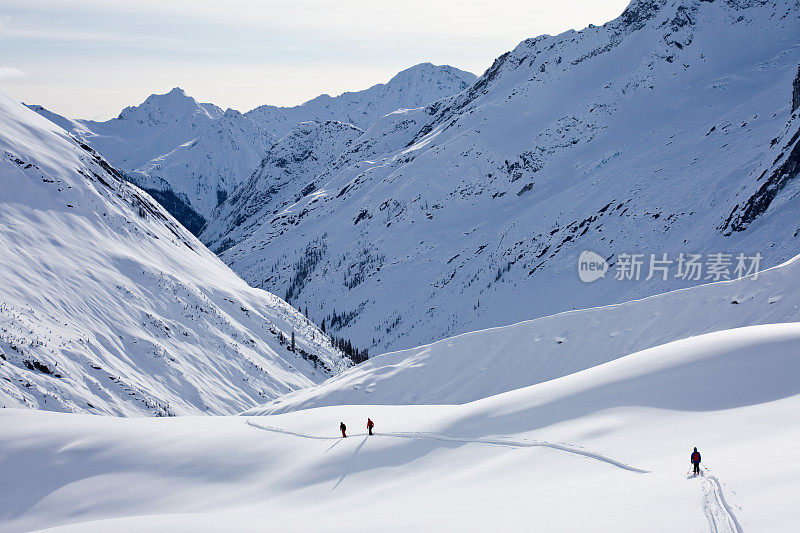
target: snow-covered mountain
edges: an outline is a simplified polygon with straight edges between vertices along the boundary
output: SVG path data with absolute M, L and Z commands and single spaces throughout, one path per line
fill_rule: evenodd
M 102 122 L 66 118 L 37 105 L 28 105 L 29 108 L 62 127 L 97 150 L 115 167 L 123 171 L 128 179 L 150 193 L 189 230 L 197 234 L 213 209 L 249 175 L 261 159 L 263 152 L 276 140 L 236 110 L 224 111 L 212 104 L 201 104 L 178 87 L 167 93 L 150 95 L 142 104 L 125 108 L 118 117 Z
M 167 208 L 170 201 L 183 203 L 198 215 L 198 221 L 193 223 L 183 215 L 180 220 L 194 233 L 200 230 L 203 224 L 217 206 L 247 178 L 251 175 L 269 148 L 277 139 L 237 111 L 229 109 L 198 137 L 128 173 L 129 179 L 152 194 Z M 171 194 L 178 198 L 172 199 Z
M 321 144 L 278 163 L 267 161 L 245 186 L 247 193 L 231 195 L 208 224 L 200 238 L 248 281 L 309 308 L 315 320 L 326 319 L 336 332 L 377 350 L 407 348 L 473 329 L 503 325 L 567 310 L 628 300 L 711 281 L 706 270 L 696 279 L 676 278 L 679 254 L 762 254 L 761 268 L 779 264 L 798 253 L 796 201 L 800 122 L 793 100 L 800 57 L 800 11 L 797 0 L 634 0 L 620 17 L 602 26 L 529 39 L 501 57 L 467 90 L 421 108 L 384 115 L 355 140 L 343 136 L 344 151 L 335 155 Z M 657 276 L 647 282 L 647 263 L 639 281 L 613 279 L 621 256 L 631 254 L 667 254 L 673 264 L 666 281 Z M 593 284 L 582 283 L 577 274 L 578 255 L 589 249 L 610 260 L 611 272 Z M 248 199 L 255 195 L 265 200 L 260 208 Z
M 317 185 L 313 180 L 309 182 L 307 177 L 321 175 L 334 164 L 335 159 L 364 132 L 355 126 L 337 121 L 309 121 L 300 124 L 271 147 L 267 152 L 260 166 L 246 183 L 236 190 L 231 199 L 220 206 L 215 213 L 214 224 L 206 230 L 206 237 L 213 240 L 227 236 L 223 233 L 213 234 L 223 228 L 242 226 L 241 231 L 254 232 L 259 226 L 273 223 L 282 209 L 307 196 L 313 196 Z M 304 281 L 300 275 L 297 280 L 297 287 L 286 290 L 291 294 L 299 291 Z M 223 248 L 234 241 L 224 241 L 218 247 Z M 311 244 L 307 255 L 313 255 L 315 246 Z
M 165 145 L 154 131 L 170 132 L 169 115 L 188 139 L 123 175 L 82 139 L 99 137 L 90 125 L 0 99 L 0 487 L 12 487 L 0 499 L 0 531 L 121 531 L 365 531 L 448 530 L 796 532 L 800 517 L 797 496 L 800 389 L 800 230 L 795 203 L 800 190 L 800 2 L 785 0 L 634 0 L 619 18 L 600 27 L 528 40 L 497 60 L 475 84 L 429 104 L 383 112 L 351 96 L 338 101 L 355 115 L 329 117 L 322 98 L 317 115 L 280 122 L 277 141 L 261 120 L 197 103 L 162 106 L 158 98 L 127 113 L 143 119 L 136 156 Z M 297 306 L 360 347 L 418 347 L 382 354 L 353 368 Z M 151 188 L 171 210 L 190 209 L 200 222 L 214 209 L 200 237 L 247 279 L 284 297 L 250 287 L 131 179 Z M 644 260 L 636 280 L 615 278 L 634 253 Z M 230 414 L 244 409 L 242 416 L 98 417 L 93 413 L 125 415 Z M 685 474 L 694 445 L 703 454 L 700 475 Z M 736 263 L 739 252 L 750 261 L 762 270 L 743 276 Z M 685 260 L 695 252 L 702 261 L 696 278 Z M 261 163 L 244 177 L 248 158 Z
M 430 63 L 422 63 L 399 72 L 385 84 L 377 84 L 365 90 L 353 92 L 347 92 L 335 97 L 325 94 L 321 95 L 298 106 L 284 107 L 266 105 L 258 107 L 245 114 L 277 137 L 283 137 L 301 122 L 334 120 L 351 124 L 365 129 L 381 117 L 396 110 L 417 108 L 461 92 L 473 83 L 477 77 L 473 74 L 447 65 L 434 65 Z
M 78 120 L 89 131 L 84 136 L 84 140 L 104 156 L 113 166 L 126 170 L 136 169 L 156 158 L 172 151 L 177 147 L 196 138 L 222 116 L 223 110 L 212 104 L 202 104 L 186 94 L 181 88 L 176 87 L 166 94 L 152 94 L 141 105 L 128 107 L 122 110 L 118 117 L 105 121 Z
M 224 111 L 212 104 L 201 104 L 178 87 L 163 95 L 153 94 L 141 104 L 124 109 L 117 118 L 102 122 L 66 118 L 37 105 L 28 107 L 81 138 L 105 157 L 117 168 L 126 172 L 126 177 L 150 193 L 189 230 L 197 234 L 217 206 L 252 174 L 270 146 L 302 122 L 335 120 L 366 127 L 383 115 L 404 108 L 415 108 L 460 92 L 475 80 L 475 75 L 450 67 L 424 63 L 402 71 L 385 84 L 378 84 L 364 91 L 345 93 L 336 97 L 324 95 L 296 107 L 262 106 L 244 114 L 231 109 Z
M 328 338 L 296 310 L 276 296 L 248 286 L 142 190 L 129 183 L 92 148 L 21 105 L 0 94 L 0 333 L 0 406 L 50 410 L 127 415 L 205 413 L 232 413 L 295 389 L 309 386 L 349 366 L 341 353 L 333 349 Z M 295 351 L 289 350 L 294 337 Z

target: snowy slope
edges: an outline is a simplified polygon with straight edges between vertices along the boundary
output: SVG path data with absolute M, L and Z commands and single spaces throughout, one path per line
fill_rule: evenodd
M 235 412 L 292 390 L 313 384 L 348 366 L 323 334 L 293 308 L 272 294 L 249 287 L 142 191 L 129 183 L 90 147 L 73 139 L 67 132 L 8 98 L 0 95 L 0 279 L 0 406 L 125 415 Z M 294 330 L 299 350 L 291 353 L 278 337 L 289 338 Z
M 57 531 L 145 530 L 150 531 L 265 531 L 408 531 L 409 527 L 440 531 L 637 531 L 792 532 L 800 520 L 796 479 L 800 472 L 796 415 L 800 405 L 800 325 L 782 324 L 719 332 L 646 350 L 576 374 L 461 406 L 352 406 L 323 408 L 265 417 L 182 417 L 174 419 L 119 419 L 9 410 L 0 410 L 0 485 L 15 488 L 0 501 L 0 528 L 11 532 L 61 526 Z M 703 453 L 703 477 L 686 476 L 692 445 Z M 368 438 L 361 427 L 368 415 L 376 422 L 376 435 Z M 339 419 L 351 427 L 348 439 L 336 438 Z
M 287 394 L 262 407 L 249 410 L 247 414 L 268 414 L 329 405 L 365 404 L 460 404 L 561 377 L 617 359 L 631 353 L 688 337 L 750 325 L 800 321 L 800 290 L 796 282 L 800 274 L 800 255 L 786 264 L 761 273 L 756 281 L 749 278 L 694 287 L 620 304 L 558 314 L 512 325 L 464 334 L 412 349 L 379 355 L 317 386 Z
M 365 90 L 353 92 L 347 92 L 335 97 L 325 94 L 319 96 L 301 105 L 292 107 L 260 106 L 245 114 L 277 137 L 284 137 L 300 122 L 334 120 L 352 124 L 363 129 L 367 128 L 381 117 L 396 110 L 417 108 L 461 92 L 475 81 L 476 75 L 447 65 L 434 65 L 430 63 L 422 63 L 401 71 L 384 84 L 377 84 Z
M 244 196 L 232 195 L 200 237 L 249 282 L 309 307 L 316 321 L 344 316 L 335 332 L 375 351 L 408 348 L 467 331 L 503 325 L 568 310 L 635 299 L 709 281 L 675 279 L 674 265 L 668 280 L 614 281 L 616 260 L 622 253 L 667 254 L 674 261 L 680 253 L 762 253 L 762 268 L 779 264 L 798 253 L 796 202 L 800 122 L 792 108 L 792 92 L 800 61 L 800 9 L 796 0 L 743 1 L 637 0 L 617 19 L 602 26 L 527 40 L 500 58 L 468 90 L 428 106 L 381 118 L 325 168 L 303 174 L 303 183 L 282 190 L 267 180 L 260 187 L 270 190 L 271 206 L 254 212 Z M 575 272 L 578 255 L 590 249 L 611 260 L 612 273 L 593 284 L 582 284 Z M 308 269 L 309 250 L 325 250 Z M 313 192 L 299 199 L 297 191 L 313 183 Z M 302 279 L 302 291 L 292 290 Z
M 211 239 L 225 237 L 227 233 L 221 233 L 222 227 L 237 227 L 244 224 L 238 231 L 255 232 L 255 228 L 266 227 L 278 220 L 286 218 L 286 208 L 292 206 L 297 199 L 314 196 L 318 184 L 314 180 L 308 181 L 308 177 L 324 175 L 326 169 L 332 166 L 336 157 L 358 138 L 364 132 L 353 125 L 335 121 L 309 121 L 300 124 L 271 147 L 248 181 L 237 189 L 229 201 L 222 204 L 214 213 L 214 222 L 204 229 L 204 237 Z M 287 289 L 288 294 L 301 290 L 302 276 L 298 276 L 296 289 Z M 218 245 L 218 251 L 235 242 L 227 239 Z M 309 254 L 313 254 L 314 245 L 310 245 Z M 295 220 L 289 220 L 281 223 L 288 224 Z
M 63 129 L 78 136 L 82 136 L 91 132 L 78 120 L 70 119 L 49 110 L 40 105 L 31 105 L 22 103 L 23 105 L 57 125 Z

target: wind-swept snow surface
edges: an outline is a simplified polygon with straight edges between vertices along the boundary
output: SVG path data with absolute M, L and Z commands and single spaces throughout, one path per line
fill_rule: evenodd
M 296 310 L 274 295 L 249 287 L 145 193 L 121 179 L 121 175 L 90 147 L 73 139 L 68 132 L 0 94 L 0 391 L 0 406 L 127 415 L 209 413 L 233 413 L 298 388 L 309 386 L 348 366 L 328 339 Z M 293 331 L 296 338 L 296 352 L 287 351 Z
M 173 419 L 119 419 L 14 410 L 0 410 L 0 484 L 16 488 L 0 500 L 0 528 L 11 532 L 60 526 L 57 531 L 149 530 L 407 531 L 411 528 L 442 531 L 532 530 L 539 531 L 739 531 L 794 532 L 799 521 L 797 478 L 800 474 L 799 427 L 794 421 L 800 405 L 800 324 L 777 324 L 722 331 L 649 349 L 566 377 L 459 406 L 337 406 L 262 417 L 184 417 Z M 703 476 L 694 478 L 686 474 L 693 445 L 703 454 Z M 369 438 L 362 429 L 368 415 L 375 421 L 377 434 Z M 348 439 L 336 437 L 340 419 L 351 429 Z

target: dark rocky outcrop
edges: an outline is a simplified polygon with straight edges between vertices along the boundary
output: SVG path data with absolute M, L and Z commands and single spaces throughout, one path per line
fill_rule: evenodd
M 766 211 L 779 192 L 783 190 L 789 182 L 797 177 L 800 172 L 800 128 L 788 143 L 786 149 L 791 148 L 784 160 L 769 175 L 756 193 L 749 198 L 740 210 L 736 206 L 731 214 L 721 227 L 725 234 L 730 235 L 732 231 L 736 232 L 745 230 L 751 222 Z M 759 177 L 760 181 L 767 175 L 766 171 Z
M 719 228 L 725 235 L 745 230 L 751 222 L 766 211 L 779 192 L 784 189 L 786 185 L 800 174 L 800 128 L 798 128 L 777 158 L 773 164 L 774 169 L 770 174 L 767 169 L 759 176 L 758 181 L 765 180 L 761 186 L 743 205 L 740 210 L 738 203 L 733 209 L 731 213 L 725 221 Z M 800 105 L 800 66 L 798 66 L 798 73 L 793 82 L 792 105 L 792 114 Z M 774 139 L 772 145 L 776 143 L 778 139 Z

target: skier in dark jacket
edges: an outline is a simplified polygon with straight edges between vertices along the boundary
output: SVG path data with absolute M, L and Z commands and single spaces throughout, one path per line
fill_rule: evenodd
M 696 447 L 694 447 L 694 450 L 690 457 L 690 460 L 693 465 L 693 471 L 694 475 L 700 474 L 700 467 L 699 467 L 701 460 L 701 456 Z
M 343 439 L 344 438 L 347 436 L 346 433 L 346 425 L 342 422 L 340 422 L 340 428 L 342 435 Z
M 370 418 L 368 418 L 367 425 L 367 427 L 369 435 L 373 435 L 373 431 L 374 423 Z

